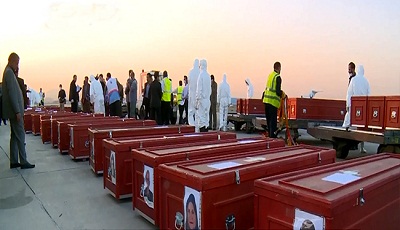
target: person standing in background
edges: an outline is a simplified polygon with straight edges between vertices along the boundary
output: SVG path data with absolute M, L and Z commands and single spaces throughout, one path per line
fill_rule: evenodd
M 184 84 L 185 84 L 182 95 L 182 99 L 184 102 L 185 118 L 183 121 L 184 124 L 188 124 L 188 110 L 189 94 L 189 90 L 188 79 L 186 75 L 184 77 Z
M 211 103 L 209 117 L 209 124 L 208 129 L 216 130 L 217 126 L 217 117 L 216 113 L 217 105 L 217 98 L 218 84 L 215 82 L 214 75 L 211 75 L 211 92 L 210 101 Z
M 136 120 L 136 113 L 137 95 L 137 81 L 135 78 L 135 74 L 133 70 L 129 70 L 129 75 L 131 79 L 130 89 L 129 94 L 130 99 L 129 99 L 131 104 L 130 108 L 130 112 L 131 118 L 135 118 Z
M 44 106 L 44 102 L 45 94 L 42 90 L 42 89 L 41 87 L 39 93 L 40 99 L 39 106 Z
M 197 81 L 199 76 L 200 71 L 199 66 L 199 60 L 195 58 L 193 66 L 188 75 L 189 79 L 188 78 L 189 91 L 188 110 L 188 117 L 187 117 L 189 125 L 195 126 L 195 119 L 197 110 L 195 109 L 196 103 L 195 105 L 196 101 Z
M 280 106 L 281 96 L 282 96 L 281 83 L 282 81 L 280 75 L 281 70 L 281 66 L 280 62 L 275 62 L 273 66 L 274 70 L 269 76 L 267 80 L 266 87 L 263 94 L 263 101 L 265 108 L 265 112 L 268 130 L 269 138 L 276 138 L 277 136 L 276 132 L 277 128 L 277 111 Z
M 65 91 L 62 87 L 62 83 L 61 85 L 60 83 L 59 88 L 58 98 L 60 106 L 60 111 L 64 111 L 64 106 L 66 102 L 66 95 Z
M 349 63 L 349 72 L 350 76 L 354 75 L 350 79 L 350 84 L 349 82 L 346 98 L 346 113 L 344 122 L 342 126 L 348 130 L 350 126 L 351 100 L 352 96 L 369 96 L 370 94 L 370 86 L 368 81 L 364 75 L 364 69 L 363 65 L 358 65 L 357 68 L 357 73 L 353 72 L 355 71 L 355 66 L 353 62 Z
M 33 168 L 36 166 L 34 164 L 30 164 L 27 160 L 25 145 L 24 114 L 24 101 L 22 93 L 15 75 L 15 71 L 16 71 L 19 65 L 19 56 L 15 53 L 11 53 L 8 59 L 8 63 L 3 73 L 2 86 L 3 118 L 10 120 L 11 131 L 10 146 L 10 169 L 20 167 L 23 169 Z M 18 163 L 18 156 L 20 161 Z
M 161 112 L 161 99 L 163 94 L 162 93 L 161 83 L 159 81 L 159 73 L 157 70 L 154 74 L 154 81 L 151 83 L 149 91 L 150 95 L 150 118 L 151 120 L 155 120 L 158 125 L 162 125 Z
M 152 77 L 150 73 L 147 73 L 146 78 L 147 81 L 146 82 L 144 86 L 143 96 L 143 100 L 142 104 L 144 107 L 145 108 L 144 119 L 149 119 L 150 115 L 150 85 L 151 85 L 153 81 Z
M 227 79 L 226 74 L 223 74 L 223 79 L 219 87 L 218 92 L 218 98 L 219 108 L 220 122 L 219 129 L 222 131 L 226 131 L 227 123 L 227 118 L 229 105 L 231 102 L 231 98 L 230 87 L 226 79 Z
M 83 112 L 86 113 L 90 113 L 90 87 L 89 80 L 88 76 L 85 76 L 83 84 L 82 97 L 82 102 Z
M 248 77 L 245 81 L 247 88 L 247 99 L 251 99 L 253 97 L 254 89 L 254 88 L 249 78 Z
M 198 130 L 201 132 L 208 132 L 207 128 L 209 124 L 210 99 L 211 93 L 211 79 L 209 74 L 207 71 L 207 61 L 204 59 L 200 61 L 200 73 L 198 77 L 196 95 L 195 97 L 196 101 L 195 106 L 196 104 L 196 112 L 198 115 L 196 118 L 196 131 Z
M 130 99 L 129 94 L 131 82 L 131 78 L 129 76 L 126 83 L 125 92 L 124 90 L 125 94 L 126 101 L 127 107 L 127 113 L 129 119 L 130 117 Z
M 104 102 L 104 96 L 101 84 L 100 83 L 92 74 L 90 77 L 91 84 L 90 85 L 90 101 L 93 105 L 95 114 L 103 114 L 105 113 Z
M 116 116 L 121 117 L 122 115 L 121 105 L 120 100 L 120 96 L 117 83 L 117 79 L 116 78 L 112 78 L 110 73 L 107 73 L 107 82 L 106 84 L 108 101 L 109 105 L 109 112 L 110 116 Z
M 183 84 L 181 80 L 177 83 L 179 84 L 177 88 L 173 91 L 173 94 L 176 94 L 177 104 L 178 104 L 179 118 L 178 124 L 183 124 L 183 116 L 184 106 L 183 91 L 184 87 L 181 85 Z
M 79 93 L 81 89 L 77 84 L 76 86 L 77 76 L 78 75 L 74 75 L 73 78 L 73 79 L 70 84 L 69 95 L 69 100 L 71 103 L 71 112 L 78 112 L 78 111 Z
M 170 121 L 171 98 L 172 89 L 172 85 L 170 79 L 169 80 L 167 71 L 164 71 L 163 74 L 163 78 L 161 84 L 162 90 L 161 109 L 162 124 L 165 125 L 169 125 Z

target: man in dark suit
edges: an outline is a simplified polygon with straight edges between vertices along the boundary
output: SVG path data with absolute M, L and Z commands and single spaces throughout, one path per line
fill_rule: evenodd
M 21 167 L 21 169 L 34 168 L 35 166 L 34 164 L 30 164 L 27 160 L 26 152 L 25 147 L 25 137 L 24 122 L 23 118 L 24 114 L 24 99 L 15 74 L 19 64 L 19 56 L 15 53 L 11 53 L 8 60 L 8 64 L 5 69 L 3 75 L 3 99 L 3 116 L 9 119 L 11 128 L 10 151 L 10 168 L 14 168 Z M 19 158 L 20 162 L 18 162 L 18 154 Z
M 69 100 L 71 103 L 71 111 L 74 112 L 78 112 L 78 108 L 79 96 L 80 89 L 78 89 L 76 84 L 77 78 L 76 74 L 75 76 L 74 74 L 73 79 L 70 84 L 69 95 Z
M 149 91 L 150 95 L 150 119 L 156 121 L 158 125 L 162 125 L 161 112 L 161 105 L 162 91 L 161 84 L 159 81 L 159 73 L 157 70 L 154 75 L 154 81 L 151 83 Z
M 147 73 L 147 77 L 146 75 L 147 80 L 144 86 L 143 95 L 143 100 L 142 105 L 144 106 L 145 110 L 145 114 L 144 119 L 149 119 L 150 115 L 150 86 L 152 83 L 153 82 L 152 77 L 150 73 Z

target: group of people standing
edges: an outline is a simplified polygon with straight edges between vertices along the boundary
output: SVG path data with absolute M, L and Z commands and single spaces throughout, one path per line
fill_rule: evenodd
M 102 74 L 100 74 L 95 76 L 91 74 L 90 81 L 88 76 L 85 76 L 82 88 L 77 83 L 77 76 L 74 75 L 69 88 L 69 100 L 71 103 L 71 112 L 78 112 L 79 93 L 82 91 L 81 99 L 82 109 L 84 113 L 91 113 L 91 105 L 93 105 L 93 112 L 95 113 L 122 117 L 122 103 L 124 95 L 124 91 L 123 87 L 116 78 L 112 77 L 111 73 L 107 73 L 105 80 Z M 137 99 L 137 81 L 135 78 L 135 74 L 133 70 L 129 70 L 129 80 L 128 78 L 125 91 L 128 109 L 128 117 L 136 118 L 136 106 L 130 106 L 132 105 L 136 105 Z M 61 108 L 64 108 L 64 104 L 66 103 L 66 94 L 60 83 L 60 88 L 58 98 Z

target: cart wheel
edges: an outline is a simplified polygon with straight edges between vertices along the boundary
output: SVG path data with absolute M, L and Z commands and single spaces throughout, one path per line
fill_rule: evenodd
M 345 142 L 341 142 L 337 143 L 334 143 L 334 148 L 336 151 L 336 157 L 341 159 L 345 159 L 348 156 L 350 148 L 349 149 L 349 145 Z
M 251 134 L 254 130 L 253 124 L 251 122 L 247 122 L 246 125 L 246 132 L 247 134 Z
M 234 125 L 235 131 L 240 131 L 242 124 L 239 122 L 234 122 Z

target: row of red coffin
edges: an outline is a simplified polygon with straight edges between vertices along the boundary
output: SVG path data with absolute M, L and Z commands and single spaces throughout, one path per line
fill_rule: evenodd
M 399 205 L 399 166 L 399 159 L 390 156 L 382 155 L 365 161 L 363 165 L 354 161 L 343 164 L 338 164 L 320 168 L 322 175 L 317 174 L 315 169 L 308 171 L 306 176 L 300 178 L 298 173 L 294 174 L 295 180 L 277 180 L 280 187 L 285 185 L 290 188 L 282 188 L 282 194 L 289 191 L 289 196 L 276 199 L 276 194 L 269 197 L 269 193 L 278 191 L 268 179 L 256 182 L 256 187 L 252 186 L 254 179 L 335 162 L 335 151 L 306 146 L 269 150 L 260 150 L 284 145 L 282 141 L 272 140 L 234 140 L 234 134 L 225 133 L 203 134 L 183 134 L 155 139 L 154 136 L 160 135 L 160 128 L 142 128 L 138 133 L 152 136 L 145 138 L 110 139 L 103 142 L 104 160 L 104 184 L 117 198 L 128 196 L 133 192 L 133 204 L 140 213 L 156 223 L 159 227 L 169 229 L 182 226 L 186 219 L 181 219 L 187 214 L 183 212 L 185 205 L 185 195 L 192 193 L 197 201 L 199 227 L 204 229 L 217 228 L 234 225 L 239 229 L 249 228 L 253 226 L 257 229 L 263 228 L 278 229 L 289 229 L 298 224 L 306 217 L 317 225 L 322 222 L 329 228 L 342 228 L 348 226 L 366 226 L 366 229 L 376 229 L 377 225 L 370 225 L 371 220 L 376 223 L 375 217 L 383 218 L 383 226 L 389 229 L 399 223 L 385 213 L 397 213 Z M 389 205 L 374 202 L 368 207 L 366 200 L 372 200 L 376 194 L 376 178 L 380 178 L 379 184 L 393 182 L 385 194 L 394 190 L 395 197 Z M 356 223 L 343 221 L 337 212 L 347 208 L 349 213 L 359 212 L 364 219 Z M 336 182 L 320 180 L 322 184 L 316 187 L 314 183 L 304 183 L 304 180 L 315 181 L 306 177 L 309 175 L 322 177 L 329 173 L 339 178 Z M 358 194 L 351 194 L 362 201 L 358 206 L 349 198 L 348 189 L 361 186 L 363 190 L 357 190 Z M 146 193 L 144 180 L 149 171 L 154 192 Z M 356 183 L 350 183 L 345 186 L 340 185 L 348 176 L 359 177 Z M 174 127 L 162 128 L 177 133 L 185 129 Z M 100 145 L 90 141 L 95 146 L 90 157 L 99 155 L 96 150 Z M 382 173 L 388 169 L 392 178 L 382 178 Z M 320 206 L 327 202 L 338 203 L 339 209 L 329 205 Z M 109 128 L 108 133 L 129 132 Z M 288 201 L 288 197 L 295 203 L 286 203 L 287 207 L 282 207 L 282 201 Z M 145 194 L 153 194 L 153 199 L 145 199 Z M 378 205 L 387 208 L 373 212 Z M 334 171 L 342 172 L 344 179 L 340 178 Z M 143 148 L 156 145 L 164 145 L 158 148 Z M 273 210 L 264 207 L 270 206 L 275 201 Z M 321 195 L 318 199 L 312 198 L 314 194 Z M 340 203 L 347 199 L 347 206 Z M 182 147 L 178 143 L 190 143 Z M 382 162 L 377 164 L 382 168 L 376 169 L 377 161 Z M 253 204 L 253 189 L 256 199 Z M 171 150 L 165 145 L 172 145 Z M 287 212 L 291 207 L 294 212 Z M 185 130 L 191 133 L 190 127 Z M 328 199 L 321 204 L 323 198 Z M 248 152 L 256 149 L 260 151 Z M 365 184 L 372 181 L 372 185 Z M 306 197 L 299 200 L 302 195 Z M 273 186 L 272 190 L 267 187 Z
M 386 129 L 400 129 L 400 96 L 353 96 L 351 104 L 351 122 L 352 126 L 363 128 Z M 291 119 L 327 120 L 343 120 L 346 112 L 346 102 L 342 100 L 314 99 L 302 98 L 289 98 L 287 107 L 288 109 L 288 118 Z M 264 105 L 261 99 L 237 99 L 237 113 L 246 115 L 253 114 L 265 114 Z

